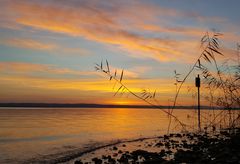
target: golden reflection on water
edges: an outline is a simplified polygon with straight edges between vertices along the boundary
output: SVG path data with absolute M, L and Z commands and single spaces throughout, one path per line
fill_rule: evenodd
M 58 108 L 53 109 L 49 108 L 21 109 L 2 109 L 0 111 L 0 149 L 5 151 L 0 151 L 0 163 L 7 158 L 12 159 L 24 159 L 33 157 L 42 154 L 46 154 L 65 151 L 72 147 L 83 147 L 85 144 L 97 142 L 107 141 L 115 139 L 126 139 L 166 134 L 169 120 L 167 115 L 160 110 L 152 109 L 105 108 L 78 108 Z M 185 110 L 180 109 L 174 110 L 174 114 L 183 122 L 193 126 L 193 130 L 197 130 L 197 115 L 196 110 Z M 180 128 L 173 119 L 171 127 L 172 131 L 179 131 Z M 210 118 L 214 116 L 208 114 L 210 112 L 202 111 L 204 116 Z M 214 114 L 218 114 L 216 110 Z

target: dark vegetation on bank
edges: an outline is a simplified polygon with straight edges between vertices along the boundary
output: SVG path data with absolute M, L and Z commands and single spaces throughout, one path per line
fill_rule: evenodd
M 159 147 L 161 151 L 157 152 L 147 151 L 143 149 L 140 149 L 129 152 L 130 151 L 123 151 L 119 148 L 113 145 L 112 151 L 117 152 L 114 154 L 119 154 L 118 158 L 115 157 L 118 155 L 113 155 L 113 156 L 105 154 L 100 158 L 95 157 L 86 162 L 81 160 L 82 159 L 75 160 L 75 164 L 83 164 L 93 163 L 97 164 L 108 163 L 113 164 L 117 163 L 124 164 L 130 163 L 157 164 L 162 163 L 166 164 L 185 163 L 209 163 L 213 164 L 224 163 L 231 163 L 233 164 L 240 163 L 240 129 L 228 130 L 220 131 L 220 133 L 212 134 L 205 133 L 199 134 L 195 133 L 177 134 L 171 134 L 160 137 L 153 143 L 146 145 L 149 147 Z M 124 143 L 124 147 L 127 147 L 128 145 Z

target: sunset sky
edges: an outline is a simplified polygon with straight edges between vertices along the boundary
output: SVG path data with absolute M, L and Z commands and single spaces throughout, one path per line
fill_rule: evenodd
M 226 57 L 231 57 L 236 47 L 236 43 L 240 41 L 240 0 L 234 0 L 197 0 L 131 0 L 53 0 L 31 0 L 27 1 L 21 0 L 0 0 L 0 102 L 33 102 L 56 103 L 89 103 L 112 104 L 145 104 L 132 96 L 120 95 L 114 97 L 113 84 L 104 75 L 94 70 L 94 63 L 98 63 L 107 59 L 113 69 L 125 70 L 123 81 L 128 87 L 138 94 L 143 89 L 157 90 L 156 97 L 161 105 L 168 105 L 173 100 L 175 92 L 174 80 L 174 70 L 185 75 L 201 52 L 200 41 L 205 32 L 215 29 L 225 34 L 221 37 L 222 50 Z M 180 96 L 179 105 L 194 105 L 195 101 L 191 97 L 191 93 L 187 93 L 185 88 Z M 191 78 L 186 82 L 186 86 L 194 84 L 194 78 L 198 72 L 193 72 Z

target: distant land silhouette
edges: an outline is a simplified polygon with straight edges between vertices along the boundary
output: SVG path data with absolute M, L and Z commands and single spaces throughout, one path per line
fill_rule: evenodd
M 105 104 L 91 104 L 79 103 L 75 104 L 63 103 L 0 103 L 0 107 L 33 107 L 52 108 L 68 108 L 66 107 L 73 108 L 156 108 L 148 105 L 123 105 Z M 197 109 L 197 106 L 176 106 L 175 109 Z M 173 107 L 171 106 L 158 106 L 162 109 L 170 109 Z M 212 109 L 212 107 L 206 106 L 201 106 L 201 109 Z M 223 108 L 215 107 L 213 108 L 217 109 L 221 109 Z

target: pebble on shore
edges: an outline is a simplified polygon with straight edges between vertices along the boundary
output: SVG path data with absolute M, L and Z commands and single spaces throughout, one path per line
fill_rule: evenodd
M 222 132 L 218 134 L 208 135 L 210 134 L 197 134 L 193 133 L 181 134 L 180 133 L 167 135 L 153 139 L 145 139 L 145 146 L 143 142 L 137 141 L 134 143 L 129 142 L 120 144 L 114 146 L 104 154 L 95 153 L 95 157 L 89 154 L 91 153 L 85 154 L 90 158 L 83 158 L 87 160 L 82 162 L 81 157 L 74 162 L 75 164 L 90 163 L 100 164 L 105 163 L 109 163 L 113 164 L 118 163 L 239 163 L 240 159 L 240 129 L 236 129 L 234 134 L 227 131 Z M 100 149 L 100 153 L 104 153 L 104 151 Z M 139 148 L 139 143 L 141 146 Z M 132 146 L 135 144 L 135 147 Z

